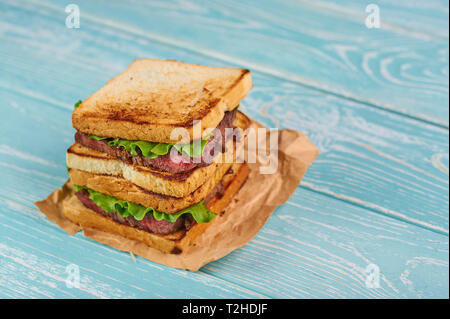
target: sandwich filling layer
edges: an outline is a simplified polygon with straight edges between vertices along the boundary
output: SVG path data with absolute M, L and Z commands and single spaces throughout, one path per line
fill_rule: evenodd
M 83 205 L 101 215 L 111 219 L 118 223 L 133 227 L 152 233 L 164 235 L 170 234 L 183 229 L 188 230 L 197 223 L 205 223 L 210 221 L 216 217 L 216 214 L 208 210 L 206 206 L 211 198 L 223 196 L 224 188 L 220 181 L 203 201 L 173 214 L 167 214 L 157 211 L 152 208 L 147 208 L 141 205 L 132 203 L 109 196 L 93 190 L 86 187 L 74 185 L 76 195 Z
M 201 167 L 210 165 L 214 159 L 213 155 L 224 151 L 223 148 L 230 136 L 226 136 L 225 128 L 232 128 L 236 115 L 236 110 L 225 112 L 224 117 L 216 129 L 221 134 L 213 134 L 206 140 L 202 140 L 197 149 L 190 144 L 185 147 L 181 147 L 170 144 L 145 142 L 141 141 L 129 141 L 111 138 L 94 136 L 78 131 L 75 133 L 75 141 L 84 146 L 107 154 L 115 157 L 128 164 L 143 166 L 166 172 L 175 173 L 187 172 L 197 167 Z M 171 147 L 176 147 L 178 151 L 174 156 L 170 151 Z M 227 129 L 227 133 L 231 131 Z

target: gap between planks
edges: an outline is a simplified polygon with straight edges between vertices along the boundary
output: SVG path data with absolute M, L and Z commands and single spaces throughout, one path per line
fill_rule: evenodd
M 449 231 L 438 226 L 434 226 L 418 220 L 409 218 L 406 216 L 376 204 L 366 202 L 360 199 L 336 193 L 316 187 L 311 184 L 303 182 L 298 186 L 303 188 L 336 200 L 343 201 L 347 203 L 382 215 L 388 217 L 425 229 L 449 237 Z M 30 97 L 46 103 L 49 105 L 65 111 L 72 112 L 72 107 L 64 103 L 50 98 L 44 95 L 35 93 L 35 92 L 28 90 L 18 90 L 15 88 L 8 86 L 4 86 L 0 83 L 0 87 L 22 95 Z
M 312 185 L 300 184 L 305 188 L 328 197 L 343 201 L 353 205 L 367 209 L 371 211 L 403 221 L 434 232 L 448 236 L 449 232 L 442 228 L 418 221 L 414 219 L 410 219 L 401 214 L 395 212 L 378 205 L 367 203 L 359 199 L 338 194 L 317 188 Z M 357 103 L 365 105 L 412 119 L 448 130 L 448 127 L 428 120 L 391 109 L 386 109 L 385 107 L 333 93 L 318 87 L 296 81 L 285 77 L 283 72 L 279 72 L 273 69 L 258 65 L 256 73 L 275 78 L 279 81 L 283 81 L 297 84 L 322 93 L 331 95 Z M 112 21 L 98 18 L 88 14 L 84 16 L 95 22 L 140 36 L 146 37 L 161 44 L 178 50 L 191 51 L 196 54 L 204 56 L 211 59 L 221 60 L 225 62 L 234 63 L 232 57 L 223 55 L 224 59 L 218 58 L 214 55 L 209 55 L 195 49 L 189 49 L 179 45 L 184 43 L 182 42 L 154 34 L 150 35 L 147 31 L 130 26 L 120 24 L 121 28 Z M 44 100 L 50 104 L 60 108 L 71 111 L 71 107 L 51 99 L 45 96 L 37 95 L 33 92 L 29 91 L 18 91 L 10 87 L 5 88 L 27 96 L 40 100 Z M 59 7 L 41 2 L 37 0 L 32 0 L 33 3 L 43 6 L 57 12 L 61 11 Z M 222 57 L 222 55 L 214 51 L 206 51 L 212 52 Z
M 449 231 L 441 227 L 432 225 L 413 218 L 409 218 L 403 214 L 396 212 L 373 203 L 368 203 L 360 199 L 344 195 L 336 194 L 336 193 L 318 188 L 308 183 L 301 183 L 299 187 L 306 189 L 313 192 L 333 199 L 342 201 L 348 204 L 368 210 L 372 212 L 404 222 L 408 224 L 413 225 L 432 232 L 449 237 Z M 287 204 L 294 206 L 299 205 L 288 201 Z
M 354 21 L 365 21 L 366 15 L 357 12 L 353 9 L 347 9 L 339 4 L 332 3 L 319 1 L 303 0 L 296 0 L 303 4 L 308 6 L 326 10 L 330 12 L 330 11 L 342 18 L 347 18 Z M 382 21 L 383 28 L 400 35 L 404 35 L 418 39 L 440 41 L 448 41 L 449 37 L 443 36 L 429 32 L 418 31 L 417 29 L 411 30 L 403 26 L 396 25 L 389 21 L 390 22 Z M 363 6 L 370 4 L 368 0 L 366 4 L 362 3 Z
M 427 124 L 449 130 L 449 124 L 444 120 L 420 114 L 413 114 L 384 105 L 380 103 L 367 101 L 354 96 L 351 92 L 338 92 L 324 87 L 319 84 L 292 73 L 281 71 L 276 69 L 237 58 L 214 50 L 201 48 L 189 42 L 182 41 L 150 32 L 150 31 L 114 21 L 97 17 L 88 13 L 84 13 L 82 18 L 99 24 L 151 40 L 165 46 L 212 59 L 246 68 L 251 68 L 253 72 L 261 74 L 271 78 L 284 81 L 322 93 L 370 107 L 378 109 L 394 114 L 402 116 Z M 31 3 L 57 12 L 63 14 L 62 7 L 42 2 L 38 0 L 30 0 Z
M 258 295 L 262 297 L 262 299 L 266 298 L 267 299 L 275 298 L 277 297 L 270 296 L 241 285 L 229 280 L 224 279 L 201 269 L 197 272 L 209 277 L 213 277 L 218 281 L 223 281 L 231 284 L 241 288 L 242 292 L 246 290 L 253 293 L 256 297 Z M 38 210 L 35 206 L 29 206 L 26 204 L 5 197 L 0 194 L 0 200 L 14 204 L 31 210 L 41 215 L 44 219 L 51 227 L 55 227 L 60 228 L 54 223 L 47 219 L 43 213 Z M 130 254 L 130 258 L 136 261 L 134 255 Z M 153 262 L 147 260 L 145 259 L 147 263 L 148 262 Z M 184 270 L 176 269 L 180 271 Z

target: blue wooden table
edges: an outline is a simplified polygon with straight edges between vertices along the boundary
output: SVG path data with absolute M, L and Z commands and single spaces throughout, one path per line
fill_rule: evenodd
M 212 298 L 449 298 L 449 7 L 445 0 L 417 1 L 396 0 L 296 1 L 93 1 L 7 0 L 0 3 L 0 259 L 0 298 L 95 298 L 99 297 Z M 202 64 L 245 67 L 252 71 L 255 87 L 241 105 L 245 113 L 269 127 L 292 128 L 305 133 L 322 152 L 290 200 L 276 210 L 265 226 L 249 244 L 195 272 L 172 269 L 94 242 L 80 234 L 70 237 L 38 211 L 33 202 L 44 198 L 67 179 L 65 151 L 73 141 L 71 113 L 75 101 L 86 98 L 135 59 L 144 57 L 167 58 Z M 78 4 L 80 11 L 80 28 L 67 28 L 65 7 L 70 3 Z M 381 27 L 368 28 L 366 6 L 370 3 L 378 4 Z M 75 288 L 67 284 L 71 264 L 79 268 L 80 286 Z M 374 280 L 379 268 L 379 287 Z

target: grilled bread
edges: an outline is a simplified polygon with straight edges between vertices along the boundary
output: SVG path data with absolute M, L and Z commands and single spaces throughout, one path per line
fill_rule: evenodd
M 142 188 L 147 191 L 163 195 L 181 198 L 186 197 L 208 181 L 213 180 L 217 181 L 231 166 L 232 162 L 236 161 L 237 156 L 243 148 L 244 144 L 244 139 L 242 138 L 238 141 L 234 142 L 230 139 L 227 143 L 226 152 L 217 156 L 211 165 L 203 167 L 198 167 L 190 171 L 179 173 L 162 172 L 151 168 L 135 165 L 130 165 L 116 158 L 109 155 L 83 146 L 77 143 L 73 144 L 67 151 L 66 158 L 68 169 L 75 169 L 99 175 L 108 175 L 122 178 Z M 239 111 L 233 125 L 243 130 L 247 128 L 249 124 L 249 119 Z
M 151 247 L 167 253 L 180 253 L 188 246 L 193 243 L 198 236 L 208 227 L 215 222 L 213 220 L 208 223 L 197 224 L 188 230 L 180 230 L 172 234 L 164 235 L 151 233 L 118 223 L 108 218 L 101 215 L 86 207 L 73 195 L 71 199 L 64 203 L 64 213 L 66 218 L 79 225 L 84 229 L 88 228 L 92 228 L 118 235 L 134 240 L 140 241 Z M 233 173 L 225 175 L 221 181 L 225 190 L 222 196 L 218 196 L 210 200 L 207 206 L 209 210 L 218 214 L 222 213 L 245 181 L 249 173 L 248 165 L 244 164 L 235 163 L 232 167 Z
M 148 191 L 119 176 L 92 173 L 76 169 L 69 169 L 69 174 L 72 184 L 87 187 L 107 195 L 113 196 L 117 198 L 142 205 L 146 207 L 151 207 L 158 211 L 163 212 L 168 214 L 175 213 L 181 210 L 197 203 L 203 200 L 223 177 L 227 172 L 231 171 L 231 164 L 218 166 L 213 175 L 200 186 L 192 192 L 184 197 L 177 197 L 159 194 L 154 192 Z
M 227 171 L 231 166 L 233 162 L 225 163 L 212 163 L 211 165 L 203 167 L 198 167 L 190 171 L 181 173 L 171 173 L 158 171 L 147 167 L 126 164 L 123 162 L 106 154 L 84 147 L 78 144 L 74 144 L 68 150 L 66 155 L 67 165 L 69 169 L 76 169 L 96 174 L 110 175 L 123 178 L 147 191 L 163 195 L 182 198 L 190 194 L 217 174 Z M 233 161 L 236 157 L 236 149 L 241 150 L 244 142 L 234 143 L 235 148 L 227 146 L 228 152 L 222 155 L 227 157 L 229 152 L 233 152 Z M 232 140 L 229 144 L 233 145 Z M 215 158 L 218 159 L 220 155 Z
M 247 94 L 253 85 L 249 71 L 244 69 L 202 66 L 167 60 L 147 59 L 141 59 L 135 61 L 122 73 L 111 80 L 102 88 L 85 100 L 73 113 L 72 119 L 73 127 L 82 132 L 104 137 L 116 137 L 129 140 L 139 140 L 164 143 L 178 143 L 170 138 L 172 130 L 178 127 L 186 128 L 193 140 L 193 126 L 194 120 L 201 120 L 202 136 L 206 135 L 205 128 L 215 128 L 224 116 L 225 111 L 233 110 Z

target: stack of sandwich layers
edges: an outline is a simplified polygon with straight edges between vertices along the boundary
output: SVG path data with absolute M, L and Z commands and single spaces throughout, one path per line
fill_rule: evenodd
M 180 253 L 196 239 L 226 207 L 245 181 L 249 172 L 247 165 L 238 159 L 243 148 L 245 137 L 244 133 L 251 121 L 236 108 L 252 87 L 251 75 L 247 70 L 232 68 L 219 68 L 143 58 L 132 63 L 127 70 L 110 81 L 102 88 L 76 107 L 72 116 L 73 125 L 76 130 L 75 143 L 67 151 L 67 163 L 69 174 L 75 193 L 63 208 L 66 217 L 83 228 L 93 228 L 138 241 L 166 253 Z M 184 139 L 182 143 L 172 132 L 176 129 L 183 129 Z

